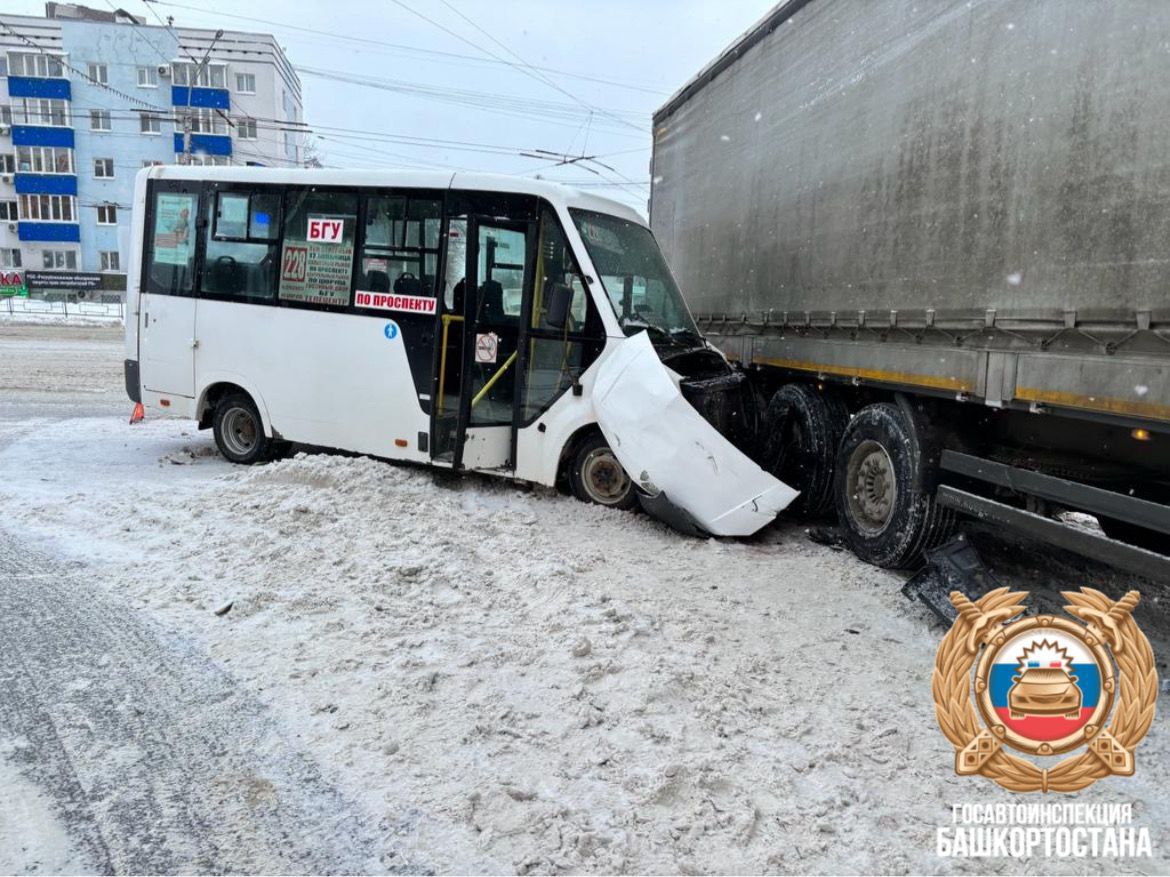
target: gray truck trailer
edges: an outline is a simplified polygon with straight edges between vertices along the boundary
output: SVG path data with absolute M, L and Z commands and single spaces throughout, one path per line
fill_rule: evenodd
M 797 510 L 813 517 L 835 510 L 849 545 L 863 559 L 892 568 L 912 565 L 946 534 L 956 514 L 976 515 L 1160 579 L 1170 573 L 1170 301 L 1170 6 L 1163 0 L 866 0 L 787 0 L 679 90 L 655 115 L 650 222 L 704 334 L 745 369 L 757 391 L 757 456 L 783 480 L 803 490 Z M 1106 536 L 1066 524 L 1069 509 L 1096 515 Z

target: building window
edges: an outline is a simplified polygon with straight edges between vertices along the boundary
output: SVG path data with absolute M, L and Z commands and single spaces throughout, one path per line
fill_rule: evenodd
M 142 160 L 142 167 L 162 166 L 164 162 L 157 160 Z
M 181 134 L 184 130 L 184 119 L 189 119 L 191 133 L 202 134 L 214 134 L 223 135 L 227 133 L 227 124 L 223 115 L 213 109 L 207 108 L 187 108 L 176 108 L 175 123 L 175 130 Z
M 11 174 L 15 172 L 15 157 L 11 154 L 0 154 L 0 173 L 7 174 Z
M 7 126 L 11 126 L 13 119 L 12 109 L 10 105 L 4 104 L 6 105 L 0 105 L 0 124 Z
M 7 268 L 18 268 L 22 267 L 21 252 L 19 249 L 9 249 L 0 249 L 0 267 Z
M 18 218 L 18 212 L 17 201 L 0 201 L 0 221 L 16 221 Z
M 34 53 L 8 53 L 8 64 L 10 75 L 43 78 L 55 78 L 64 76 L 64 69 L 61 57 L 40 52 Z
M 19 172 L 46 174 L 73 174 L 73 163 L 72 150 L 64 147 L 18 147 L 16 153 L 17 168 Z
M 257 140 L 257 125 L 256 120 L 240 118 L 236 120 L 236 132 L 238 139 L 245 140 Z
M 15 118 L 18 124 L 50 126 L 69 126 L 69 115 L 68 102 L 60 99 L 24 98 L 16 106 Z
M 256 90 L 256 78 L 254 74 L 246 73 L 236 73 L 236 92 L 243 94 L 255 94 Z
M 154 113 L 140 113 L 140 132 L 146 134 L 161 134 L 161 116 Z
M 152 66 L 141 66 L 137 68 L 138 87 L 153 88 L 158 88 L 158 72 L 156 67 Z
M 77 252 L 74 250 L 42 250 L 43 266 L 46 270 L 77 270 Z
M 111 116 L 109 110 L 90 110 L 90 129 L 96 131 L 107 131 L 111 130 Z
M 185 157 L 176 154 L 176 163 L 185 163 L 191 166 L 226 166 L 230 164 L 228 156 L 204 154 L 193 154 Z
M 100 259 L 100 271 L 120 271 L 120 264 L 119 253 L 116 251 L 102 251 L 99 253 Z
M 8 77 L 8 63 L 6 55 L 0 55 L 0 77 Z
M 226 67 L 222 64 L 209 64 L 199 65 L 188 63 L 174 63 L 173 68 L 173 81 L 175 85 L 218 88 L 226 88 Z
M 91 82 L 102 85 L 108 84 L 108 70 L 107 65 L 99 63 L 88 63 L 88 77 Z
M 115 225 L 117 222 L 117 208 L 113 205 L 99 205 L 97 208 L 97 223 L 100 225 Z
M 47 195 L 21 195 L 19 201 L 20 218 L 24 220 L 43 221 L 76 222 L 76 200 L 73 196 Z
M 99 158 L 94 160 L 94 176 L 97 178 L 114 178 L 114 162 L 112 158 Z

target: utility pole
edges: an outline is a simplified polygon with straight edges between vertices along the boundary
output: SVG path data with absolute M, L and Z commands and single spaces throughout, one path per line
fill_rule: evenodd
M 207 65 L 211 53 L 216 43 L 223 36 L 224 30 L 217 30 L 202 59 L 196 66 L 191 77 L 188 77 L 186 110 L 183 120 L 183 149 L 180 164 L 185 165 L 190 164 L 192 139 L 191 108 L 191 100 L 194 87 L 202 71 Z M 194 64 L 194 59 L 188 54 L 189 60 Z

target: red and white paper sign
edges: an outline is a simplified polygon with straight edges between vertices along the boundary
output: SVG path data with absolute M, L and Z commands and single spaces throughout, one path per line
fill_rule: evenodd
M 339 243 L 343 241 L 344 220 L 325 217 L 308 217 L 307 240 L 311 242 L 332 243 Z
M 412 296 L 357 290 L 355 294 L 354 302 L 355 306 L 392 311 L 406 312 L 424 314 L 435 314 L 437 306 L 437 299 L 432 297 Z
M 476 335 L 475 354 L 475 362 L 482 364 L 493 364 L 497 361 L 498 353 L 498 336 L 494 333 L 481 333 Z

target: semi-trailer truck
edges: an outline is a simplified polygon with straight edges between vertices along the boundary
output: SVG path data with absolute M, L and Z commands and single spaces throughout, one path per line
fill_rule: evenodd
M 757 424 L 753 452 L 764 467 L 802 492 L 792 508 L 810 518 L 835 512 L 848 545 L 863 559 L 885 567 L 910 567 L 947 534 L 956 515 L 975 515 L 1150 576 L 1170 575 L 1170 179 L 1170 4 L 1158 0 L 1103 4 L 1088 0 L 786 0 L 688 82 L 654 114 L 650 224 L 705 335 L 746 373 L 754 389 L 738 419 Z M 1070 523 L 1069 509 L 1093 514 L 1106 535 Z

